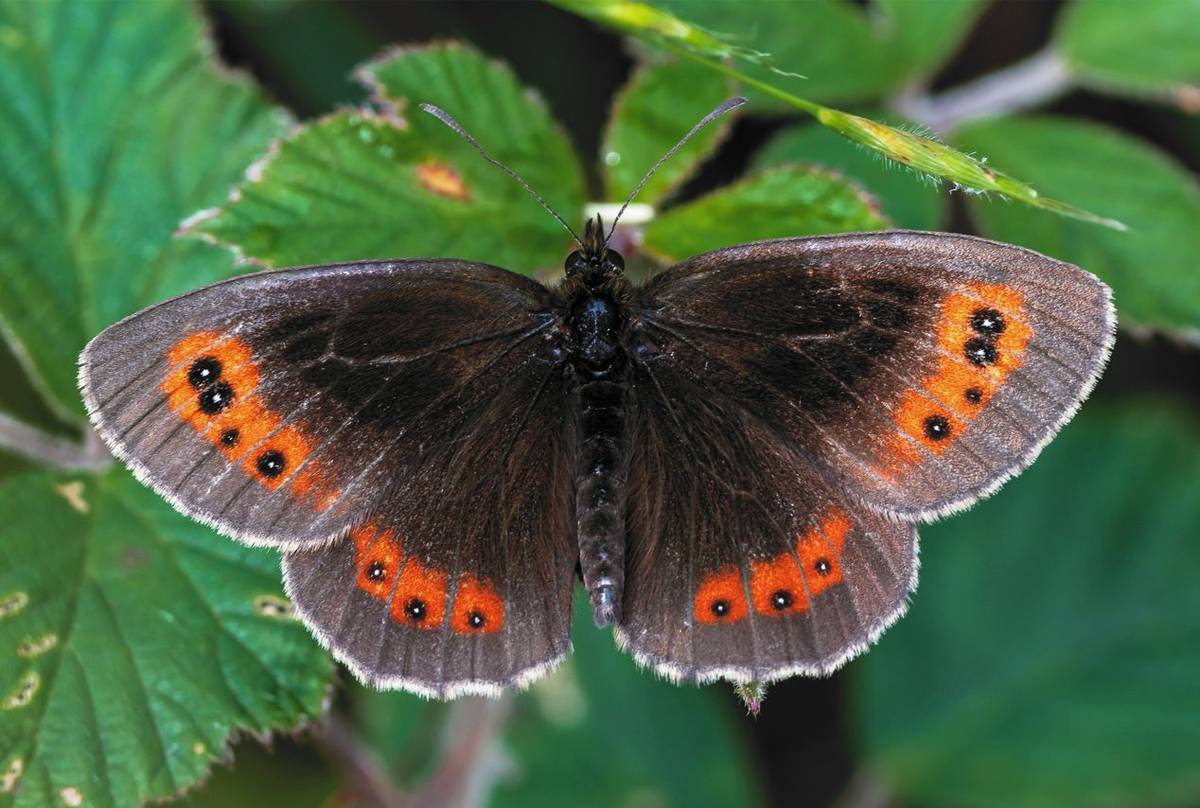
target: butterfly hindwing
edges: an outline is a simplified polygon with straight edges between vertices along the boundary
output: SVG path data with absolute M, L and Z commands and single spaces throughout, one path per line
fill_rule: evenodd
M 636 415 L 632 446 L 627 586 L 617 638 L 639 661 L 674 679 L 703 682 L 715 679 L 770 681 L 799 673 L 827 673 L 862 649 L 902 612 L 916 577 L 916 537 L 914 527 L 875 514 L 839 494 L 811 459 L 780 441 L 767 428 L 746 419 L 736 404 L 701 388 L 668 361 L 637 366 L 633 380 Z
M 320 639 L 364 681 L 379 687 L 400 687 L 423 695 L 445 698 L 465 693 L 497 693 L 501 687 L 524 684 L 544 672 L 569 651 L 570 599 L 576 558 L 571 509 L 571 458 L 564 445 L 563 378 L 561 367 L 529 358 L 503 371 L 505 376 L 446 402 L 444 410 L 425 424 L 427 444 L 398 474 L 372 515 L 351 531 L 350 540 L 316 550 L 295 551 L 284 556 L 285 585 L 298 610 Z
M 934 233 L 892 232 L 784 240 L 733 247 L 696 257 L 651 280 L 641 292 L 642 311 L 633 327 L 635 352 L 651 358 L 667 357 L 705 389 L 715 390 L 795 447 L 802 447 L 848 490 L 877 510 L 903 518 L 924 518 L 967 505 L 1028 464 L 1087 394 L 1107 357 L 1116 323 L 1106 287 L 1085 271 L 1023 249 L 970 237 Z
M 488 266 L 454 261 L 412 261 L 345 264 L 253 274 L 211 286 L 152 307 L 103 331 L 81 355 L 80 383 L 93 421 L 109 446 L 147 482 L 182 510 L 248 543 L 295 547 L 319 544 L 340 535 L 372 511 L 407 458 L 429 437 L 429 416 L 476 374 L 521 356 L 555 320 L 545 309 L 549 292 L 533 281 Z

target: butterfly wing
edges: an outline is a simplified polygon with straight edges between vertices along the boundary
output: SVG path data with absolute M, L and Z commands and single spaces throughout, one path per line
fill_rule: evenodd
M 375 511 L 353 527 L 349 540 L 322 548 L 289 552 L 284 559 L 285 585 L 299 613 L 325 645 L 363 681 L 382 688 L 402 688 L 428 697 L 449 698 L 466 693 L 496 694 L 503 686 L 520 686 L 538 677 L 569 652 L 569 621 L 575 564 L 571 502 L 572 462 L 564 437 L 563 376 L 560 365 L 532 360 L 503 370 L 504 377 L 460 390 L 420 426 L 428 442 L 400 472 Z
M 560 319 L 550 292 L 534 281 L 489 266 L 455 261 L 363 262 L 271 272 L 237 278 L 158 305 L 109 328 L 89 344 L 81 358 L 81 383 L 92 420 L 111 447 L 147 482 L 182 510 L 244 541 L 284 548 L 285 582 L 304 621 L 365 681 L 441 695 L 478 691 L 527 680 L 567 652 L 572 571 L 569 480 L 564 459 L 561 401 L 564 368 L 553 338 Z
M 680 372 L 726 398 L 800 448 L 872 508 L 900 518 L 927 518 L 967 506 L 1028 464 L 1069 417 L 1097 379 L 1111 347 L 1116 322 L 1107 287 L 1078 268 L 1017 247 L 964 236 L 911 232 L 889 232 L 774 241 L 730 248 L 694 258 L 654 279 L 641 291 L 643 313 L 635 328 L 635 350 L 652 357 L 668 356 Z
M 671 367 L 647 363 L 635 367 L 636 412 L 632 435 L 628 561 L 622 622 L 616 629 L 617 640 L 642 663 L 673 679 L 700 682 L 723 678 L 739 681 L 770 681 L 801 673 L 827 673 L 858 652 L 900 615 L 916 582 L 916 533 L 913 527 L 870 512 L 839 492 L 808 458 L 723 399 Z
M 961 236 L 898 232 L 787 240 L 746 245 L 699 256 L 653 279 L 639 292 L 630 337 L 636 413 L 631 470 L 630 566 L 620 638 L 640 660 L 673 677 L 771 680 L 799 672 L 828 672 L 860 650 L 900 614 L 917 577 L 915 521 L 965 506 L 1025 466 L 1071 414 L 1100 373 L 1112 340 L 1114 317 L 1106 288 L 1087 272 L 1019 248 Z
M 154 306 L 106 329 L 87 346 L 80 359 L 81 388 L 92 420 L 110 448 L 146 482 L 185 513 L 247 543 L 291 547 L 320 543 L 343 533 L 376 506 L 392 478 L 430 434 L 420 432 L 432 414 L 469 379 L 525 357 L 556 318 L 547 309 L 549 292 L 533 281 L 484 265 L 439 260 L 435 262 L 372 262 L 297 269 L 243 276 Z

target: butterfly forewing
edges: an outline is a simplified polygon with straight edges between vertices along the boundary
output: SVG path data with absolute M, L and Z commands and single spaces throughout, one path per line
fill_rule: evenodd
M 1110 349 L 1115 320 L 1106 287 L 1087 272 L 1023 249 L 964 236 L 897 232 L 784 240 L 739 246 L 696 257 L 652 280 L 642 292 L 640 313 L 633 332 L 634 350 L 655 362 L 670 362 L 819 460 L 831 476 L 874 508 L 902 518 L 922 518 L 966 505 L 1027 464 L 1074 410 L 1098 375 Z
M 548 324 L 536 284 L 492 268 L 459 262 L 375 262 L 261 273 L 215 285 L 153 307 L 107 329 L 88 345 L 80 361 L 85 400 L 102 437 L 153 487 L 188 513 L 248 542 L 290 546 L 320 543 L 341 532 L 378 503 L 397 470 L 429 436 L 411 428 L 413 419 L 515 341 L 531 342 Z

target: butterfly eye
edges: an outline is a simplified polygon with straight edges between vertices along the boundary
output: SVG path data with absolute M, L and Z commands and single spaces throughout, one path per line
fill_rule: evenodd
M 620 274 L 624 273 L 625 265 L 623 258 L 619 253 L 610 250 L 606 253 L 605 258 L 604 269 L 606 273 Z
M 588 262 L 581 251 L 577 250 L 570 253 L 564 264 L 565 273 L 569 276 L 585 272 L 588 267 Z

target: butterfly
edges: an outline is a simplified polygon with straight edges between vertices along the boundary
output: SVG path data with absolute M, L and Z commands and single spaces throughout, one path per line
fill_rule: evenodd
M 81 353 L 80 384 L 92 421 L 115 455 L 179 510 L 244 543 L 281 549 L 285 590 L 314 636 L 365 683 L 442 698 L 527 685 L 570 653 L 570 615 L 575 578 L 581 576 L 594 616 L 639 663 L 679 682 L 768 682 L 797 674 L 826 675 L 863 650 L 902 614 L 917 582 L 917 524 L 964 508 L 1028 465 L 1076 409 L 1103 370 L 1116 322 L 1107 286 L 1077 267 L 1017 247 L 962 235 L 893 231 L 762 241 L 699 254 L 634 286 L 599 217 L 590 222 L 554 288 L 495 266 L 453 259 L 377 260 L 279 270 L 237 277 L 153 306 L 104 330 Z M 495 162 L 446 112 L 426 106 Z M 696 125 L 687 137 L 743 100 L 733 98 Z

